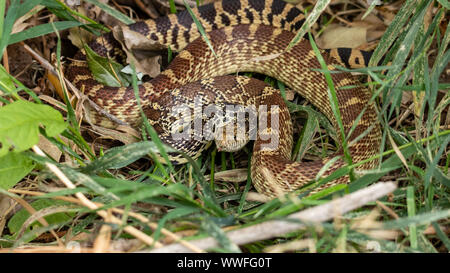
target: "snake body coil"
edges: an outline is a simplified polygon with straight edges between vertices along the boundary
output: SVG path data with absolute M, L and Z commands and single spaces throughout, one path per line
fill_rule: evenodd
M 314 179 L 323 167 L 332 157 L 312 162 L 291 162 L 292 130 L 289 113 L 277 91 L 257 80 L 243 77 L 219 76 L 246 71 L 265 74 L 281 81 L 311 102 L 326 115 L 339 133 L 339 127 L 330 103 L 327 84 L 323 73 L 316 70 L 321 68 L 309 41 L 303 39 L 290 49 L 285 50 L 304 20 L 301 10 L 280 0 L 223 0 L 193 10 L 204 28 L 216 55 L 215 56 L 198 32 L 195 23 L 187 12 L 129 25 L 130 30 L 138 32 L 159 44 L 180 52 L 167 69 L 155 78 L 138 86 L 144 112 L 164 142 L 193 156 L 197 155 L 207 145 L 207 141 L 178 141 L 171 138 L 169 130 L 174 121 L 171 113 L 172 107 L 180 103 L 192 104 L 194 97 L 200 96 L 205 102 L 220 105 L 232 104 L 279 105 L 280 127 L 267 130 L 264 134 L 277 135 L 280 141 L 276 147 L 263 148 L 270 144 L 267 139 L 259 135 L 255 142 L 251 165 L 252 182 L 258 191 L 270 197 L 299 188 Z M 349 144 L 349 150 L 353 163 L 365 161 L 358 169 L 372 169 L 377 162 L 366 160 L 378 153 L 381 138 L 380 127 L 374 105 L 369 102 L 371 94 L 351 73 L 331 73 L 336 92 L 340 115 Z M 87 94 L 92 101 L 119 119 L 133 126 L 138 126 L 141 122 L 138 108 L 132 87 L 105 87 L 94 80 L 86 63 L 84 53 L 80 52 L 75 57 L 66 74 L 73 83 Z M 368 55 L 356 50 L 339 49 L 321 52 L 331 70 L 335 70 L 335 65 L 365 65 Z M 114 56 L 118 45 L 108 35 L 99 38 L 89 45 L 102 56 Z M 346 164 L 342 157 L 332 163 L 323 175 L 328 175 Z M 93 112 L 94 122 L 106 125 L 105 118 Z M 327 187 L 334 184 L 347 182 L 348 177 L 342 177 L 322 186 Z M 269 125 L 275 111 L 270 110 L 266 116 Z M 347 136 L 353 126 L 352 134 Z M 343 155 L 341 150 L 337 155 Z

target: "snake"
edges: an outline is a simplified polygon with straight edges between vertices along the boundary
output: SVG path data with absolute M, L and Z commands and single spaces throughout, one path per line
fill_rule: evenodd
M 126 25 L 121 28 L 137 34 L 162 47 L 170 47 L 177 55 L 163 72 L 154 78 L 139 85 L 137 92 L 139 104 L 133 87 L 110 87 L 96 81 L 87 65 L 85 49 L 80 50 L 73 58 L 66 71 L 66 77 L 90 99 L 101 108 L 124 123 L 137 128 L 142 126 L 142 112 L 164 143 L 195 158 L 211 144 L 211 138 L 174 139 L 174 126 L 180 118 L 172 110 L 179 105 L 187 105 L 188 109 L 202 111 L 205 105 L 215 105 L 222 108 L 230 105 L 257 106 L 266 105 L 269 109 L 258 117 L 266 119 L 268 126 L 256 133 L 251 160 L 251 179 L 256 191 L 270 198 L 301 188 L 350 164 L 358 171 L 376 168 L 381 139 L 381 128 L 371 91 L 352 73 L 338 70 L 339 67 L 365 67 L 371 55 L 361 50 L 342 48 L 320 50 L 320 54 L 325 62 L 334 88 L 336 103 L 332 103 L 332 93 L 317 57 L 308 39 L 302 37 L 295 45 L 288 47 L 305 21 L 304 13 L 298 7 L 280 0 L 221 0 L 190 10 L 204 29 L 205 35 L 201 35 L 193 16 L 187 11 Z M 259 80 L 235 74 L 239 72 L 254 72 L 269 76 L 283 83 L 310 102 L 325 115 L 342 138 L 338 142 L 338 150 L 330 156 L 312 161 L 295 161 L 291 159 L 293 146 L 293 133 L 291 117 L 285 103 L 278 90 Z M 121 54 L 120 44 L 108 32 L 88 44 L 99 55 L 119 60 Z M 239 141 L 227 136 L 216 142 L 217 147 L 224 150 L 234 151 L 244 146 L 250 140 L 248 135 Z M 91 112 L 92 122 L 107 127 L 114 127 L 114 123 L 96 110 Z M 317 190 L 349 182 L 349 175 L 342 175 L 319 186 Z M 207 123 L 208 117 L 199 115 L 203 125 Z M 221 129 L 230 123 L 222 120 Z M 275 146 L 272 142 L 272 138 L 279 138 Z M 172 154 L 170 160 L 181 160 Z M 195 100 L 200 100 L 203 106 L 196 105 Z M 213 132 L 212 139 L 218 135 Z

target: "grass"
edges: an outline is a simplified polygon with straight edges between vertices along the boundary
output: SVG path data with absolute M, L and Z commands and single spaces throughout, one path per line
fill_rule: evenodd
M 120 251 L 147 250 L 175 240 L 180 236 L 187 240 L 212 236 L 221 244 L 215 252 L 248 252 L 257 253 L 270 251 L 293 252 L 369 252 L 372 247 L 381 252 L 448 252 L 450 248 L 449 232 L 450 194 L 449 166 L 450 162 L 449 92 L 448 73 L 450 29 L 444 19 L 448 10 L 436 1 L 407 0 L 399 9 L 374 51 L 370 67 L 357 70 L 371 79 L 366 83 L 373 91 L 373 99 L 379 106 L 379 119 L 382 124 L 383 141 L 378 157 L 381 161 L 379 168 L 363 174 L 355 173 L 349 186 L 339 185 L 306 197 L 308 191 L 335 178 L 352 173 L 361 162 L 353 163 L 347 153 L 347 165 L 326 178 L 320 178 L 292 194 L 263 203 L 255 199 L 249 174 L 252 145 L 236 153 L 217 152 L 214 145 L 195 160 L 183 155 L 189 162 L 181 166 L 166 165 L 159 161 L 158 153 L 167 160 L 167 153 L 173 151 L 159 140 L 153 128 L 147 123 L 141 133 L 153 140 L 122 145 L 93 136 L 88 127 L 79 124 L 79 109 L 67 102 L 61 118 L 28 120 L 27 136 L 42 137 L 46 142 L 22 138 L 20 146 L 11 151 L 6 148 L 14 131 L 2 131 L 2 122 L 11 122 L 17 130 L 25 128 L 9 109 L 19 100 L 35 101 L 21 108 L 23 114 L 39 110 L 42 115 L 55 116 L 59 111 L 41 106 L 48 98 L 35 93 L 36 86 L 26 86 L 12 75 L 6 62 L 10 41 L 28 43 L 30 39 L 77 25 L 96 34 L 106 28 L 58 1 L 42 0 L 19 1 L 11 0 L 8 9 L 5 1 L 0 1 L 0 29 L 0 50 L 4 63 L 0 71 L 0 189 L 0 199 L 9 196 L 13 200 L 8 206 L 0 205 L 0 251 L 18 251 L 19 246 L 45 252 L 51 246 L 62 252 L 70 240 L 78 242 L 83 251 L 108 251 L 107 247 L 101 248 L 101 242 L 115 243 L 120 239 L 129 240 L 131 247 Z M 333 198 L 358 191 L 377 181 L 396 181 L 399 187 L 391 194 L 333 220 L 268 239 L 237 246 L 225 234 L 228 229 L 246 227 L 274 219 L 282 219 L 298 211 L 328 203 Z M 296 130 L 293 156 L 298 159 L 317 159 L 336 149 L 334 142 L 347 144 L 343 132 L 334 132 L 325 118 L 311 105 L 297 105 L 303 101 L 288 102 L 295 122 L 304 121 L 306 125 Z M 45 11 L 60 18 L 61 22 L 40 24 L 18 34 L 12 34 L 13 24 L 33 8 L 30 2 L 46 6 Z M 228 183 L 216 178 L 230 170 L 229 178 L 239 174 L 239 183 Z M 123 21 L 132 20 L 109 7 L 106 12 Z M 55 34 L 57 60 L 61 54 L 61 38 Z M 69 101 L 69 90 L 63 85 L 65 101 Z M 335 102 L 332 81 L 330 87 L 331 103 Z M 283 84 L 267 79 L 283 91 Z M 383 70 L 373 66 L 383 59 Z M 133 77 L 132 84 L 137 91 L 137 79 Z M 328 1 L 320 1 L 320 12 Z M 175 11 L 175 3 L 170 1 L 171 12 Z M 412 97 L 406 103 L 401 100 L 407 95 Z M 247 167 L 247 174 L 238 171 Z M 23 137 L 23 132 L 14 132 Z

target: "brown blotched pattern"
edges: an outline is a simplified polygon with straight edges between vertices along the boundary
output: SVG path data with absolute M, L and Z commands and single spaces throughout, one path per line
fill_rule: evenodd
M 210 143 L 203 141 L 174 141 L 170 139 L 171 111 L 173 106 L 186 102 L 193 110 L 192 96 L 199 96 L 203 100 L 221 105 L 233 104 L 278 105 L 280 119 L 278 129 L 272 128 L 260 133 L 265 136 L 279 134 L 280 142 L 276 148 L 263 148 L 268 141 L 259 136 L 255 143 L 252 159 L 252 179 L 257 191 L 272 197 L 284 192 L 293 190 L 313 180 L 329 158 L 316 162 L 291 162 L 290 157 L 292 145 L 292 131 L 289 114 L 279 94 L 264 83 L 242 77 L 218 77 L 223 75 L 246 71 L 262 73 L 278 79 L 310 101 L 324 113 L 338 131 L 338 127 L 329 102 L 328 87 L 323 74 L 316 70 L 321 68 L 308 40 L 302 40 L 289 50 L 285 50 L 303 21 L 303 15 L 296 7 L 279 0 L 224 0 L 193 10 L 205 29 L 216 54 L 215 56 L 200 36 L 191 16 L 185 12 L 127 26 L 132 30 L 139 32 L 153 40 L 180 52 L 167 69 L 155 78 L 138 86 L 144 113 L 166 143 L 195 157 Z M 340 113 L 346 134 L 350 131 L 359 114 L 363 114 L 351 135 L 346 139 L 349 143 L 360 135 L 359 139 L 349 147 L 353 163 L 365 160 L 377 154 L 381 138 L 380 127 L 374 105 L 368 102 L 372 94 L 350 73 L 332 73 L 332 79 L 336 89 Z M 141 124 L 139 111 L 132 87 L 123 88 L 107 87 L 100 84 L 93 79 L 86 63 L 84 53 L 80 52 L 68 68 L 67 77 L 94 102 L 112 115 L 133 126 Z M 360 51 L 348 49 L 322 51 L 329 70 L 334 70 L 336 65 L 364 66 L 368 61 L 368 54 Z M 97 39 L 93 44 L 93 49 L 103 54 L 118 54 L 111 40 L 112 36 L 108 35 Z M 114 126 L 110 120 L 93 111 L 93 121 L 104 126 Z M 344 160 L 338 159 L 323 175 L 327 175 L 345 164 Z M 377 162 L 371 161 L 361 165 L 357 169 L 371 169 Z M 346 176 L 321 187 L 327 187 L 334 184 L 348 182 Z M 274 113 L 270 110 L 265 117 L 269 125 Z

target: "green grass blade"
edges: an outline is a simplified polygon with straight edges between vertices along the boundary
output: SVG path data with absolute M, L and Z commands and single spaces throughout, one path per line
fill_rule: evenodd
M 1 32 L 2 33 L 0 41 L 0 61 L 3 57 L 3 53 L 5 49 L 9 42 L 12 29 L 16 19 L 17 19 L 20 11 L 20 1 L 18 0 L 11 0 L 10 3 L 6 16 L 3 20 L 3 28 Z M 2 8 L 3 10 L 5 7 L 5 3 L 2 4 L 4 4 Z
M 312 26 L 318 19 L 321 14 L 325 9 L 331 1 L 332 0 L 318 0 L 312 11 L 310 13 L 306 19 L 304 23 L 300 29 L 296 34 L 296 35 L 290 42 L 286 50 L 288 50 L 292 48 L 297 42 L 301 40 Z
M 408 217 L 412 217 L 416 215 L 415 203 L 414 188 L 413 186 L 409 186 L 408 188 L 407 186 L 407 199 Z M 418 248 L 417 233 L 417 228 L 415 224 L 410 224 L 409 227 L 409 236 L 411 247 L 416 249 Z
M 215 57 L 217 57 L 217 56 L 207 35 L 202 25 L 196 16 L 193 12 L 186 0 L 183 0 L 186 8 L 188 11 L 197 27 L 198 30 L 212 52 Z
M 369 66 L 376 66 L 391 46 L 397 37 L 399 33 L 402 33 L 402 29 L 404 25 L 408 22 L 409 17 L 413 12 L 417 4 L 417 0 L 407 0 L 405 4 L 404 3 L 402 7 L 389 25 L 382 37 L 369 62 Z
M 10 37 L 8 44 L 12 44 L 29 39 L 42 36 L 54 32 L 54 28 L 57 31 L 61 31 L 66 29 L 83 25 L 82 23 L 75 21 L 58 21 L 58 22 L 43 24 L 30 28 L 18 33 L 12 34 Z M 52 23 L 54 26 L 53 28 Z
M 311 34 L 309 34 L 311 45 L 320 64 L 322 68 L 325 72 L 324 73 L 328 86 L 328 96 L 330 103 L 332 111 L 339 129 L 340 139 L 342 142 L 342 146 L 344 153 L 344 157 L 349 165 L 353 164 L 352 163 L 352 159 L 348 147 L 344 126 L 342 121 L 342 117 L 340 112 L 339 105 L 334 84 L 332 80 L 331 74 L 327 67 L 327 65 L 318 48 Z M 351 179 L 352 178 L 353 174 L 350 174 Z

